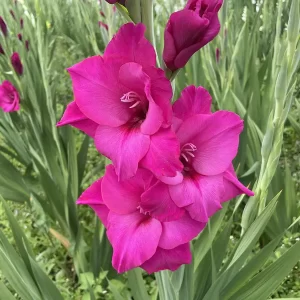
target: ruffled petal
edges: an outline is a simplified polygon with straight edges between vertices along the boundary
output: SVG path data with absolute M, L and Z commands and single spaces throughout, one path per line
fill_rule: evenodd
M 90 206 L 95 212 L 106 228 L 107 226 L 107 219 L 109 211 L 109 210 L 103 201 L 101 192 L 102 178 L 100 178 L 100 179 L 94 182 L 89 188 L 85 190 L 76 202 L 77 204 L 86 205 Z
M 99 152 L 111 159 L 115 167 L 119 180 L 125 180 L 131 178 L 136 174 L 140 160 L 145 156 L 148 151 L 150 143 L 150 137 L 141 133 L 139 127 L 129 127 L 125 125 L 120 127 L 114 128 L 106 126 L 100 126 L 99 124 L 95 137 L 95 145 Z
M 207 90 L 202 87 L 189 86 L 182 91 L 181 96 L 174 104 L 173 107 L 174 116 L 182 120 L 185 120 L 194 115 L 199 114 L 211 114 L 211 110 L 212 98 Z
M 230 167 L 224 174 L 223 180 L 224 184 L 224 193 L 222 197 L 221 202 L 225 202 L 230 200 L 238 196 L 238 195 L 245 194 L 249 196 L 254 196 L 254 193 L 243 185 L 238 179 L 234 171 L 234 169 L 232 165 Z
M 210 176 L 206 176 L 196 175 L 194 178 L 194 183 L 197 184 L 200 189 L 200 193 L 198 199 L 194 198 L 195 202 L 186 207 L 186 209 L 189 213 L 192 218 L 200 222 L 207 222 L 210 217 L 223 207 L 220 204 L 222 197 L 224 193 L 224 188 L 222 175 Z
M 61 119 L 57 124 L 57 126 L 71 125 L 72 126 L 82 131 L 91 137 L 94 138 L 96 130 L 98 126 L 98 124 L 91 120 L 86 117 L 80 110 L 77 105 L 75 101 L 69 103 Z
M 139 169 L 134 177 L 130 178 L 130 179 L 119 182 L 118 177 L 116 173 L 113 165 L 108 165 L 102 182 L 102 196 L 104 202 L 110 210 L 118 214 L 126 214 L 131 213 L 136 211 L 140 201 L 141 201 L 141 196 L 144 191 L 145 186 L 145 182 L 144 178 L 147 176 L 151 178 L 151 173 L 146 170 Z
M 157 220 L 146 216 L 138 212 L 126 215 L 120 215 L 110 212 L 108 216 L 108 223 L 107 236 L 113 247 L 113 251 L 112 266 L 120 273 L 125 272 L 141 265 L 155 254 L 162 231 L 161 223 Z
M 164 176 L 169 177 L 173 177 L 177 175 L 177 172 L 182 170 L 183 166 L 179 159 L 180 153 L 180 149 L 179 142 L 174 132 L 169 128 L 167 129 L 161 129 L 155 134 L 151 136 L 151 141 L 150 145 L 149 150 L 146 155 L 140 163 L 140 166 L 150 170 L 155 175 L 158 177 Z
M 176 205 L 171 198 L 169 193 L 168 186 L 163 183 L 158 181 L 156 184 L 149 189 L 142 195 L 141 200 L 140 206 L 143 211 L 150 214 L 150 216 L 155 218 L 161 221 L 172 221 L 181 218 L 185 211 L 177 206 Z
M 72 79 L 74 93 L 76 103 L 84 115 L 88 118 L 99 124 L 116 127 L 125 124 L 132 116 L 133 111 L 131 111 L 126 103 L 121 102 L 121 98 L 124 94 L 124 90 L 122 90 L 118 81 L 119 70 L 122 63 L 118 60 L 110 60 L 106 62 L 99 56 L 95 56 L 88 58 L 68 69 Z
M 176 271 L 181 265 L 186 264 L 190 264 L 192 260 L 192 256 L 189 245 L 188 243 L 179 246 L 173 249 L 169 250 L 158 248 L 154 255 L 147 261 L 143 264 L 141 266 L 146 272 L 150 274 L 156 272 L 160 272 L 158 271 L 165 270 Z
M 135 62 L 140 64 L 143 66 L 156 66 L 156 54 L 154 49 L 150 42 L 146 39 L 144 35 L 146 28 L 142 23 L 136 25 L 132 23 L 127 23 L 121 27 L 117 33 L 110 42 L 107 47 L 104 54 L 104 59 L 111 57 L 120 57 L 124 58 L 128 62 Z
M 172 249 L 178 246 L 189 242 L 199 234 L 203 230 L 206 225 L 206 223 L 199 222 L 194 220 L 190 217 L 188 213 L 185 213 L 181 218 L 175 221 L 167 222 L 162 222 L 162 232 L 161 237 L 159 243 L 159 247 L 166 249 Z
M 194 153 L 195 157 L 192 161 L 193 168 L 200 174 L 209 176 L 210 175 L 216 175 L 225 172 L 238 152 L 239 135 L 243 129 L 243 122 L 239 116 L 234 113 L 226 111 L 219 111 L 211 115 L 196 115 L 188 119 L 182 124 L 177 132 L 177 136 L 181 144 L 191 143 L 195 145 L 197 149 Z

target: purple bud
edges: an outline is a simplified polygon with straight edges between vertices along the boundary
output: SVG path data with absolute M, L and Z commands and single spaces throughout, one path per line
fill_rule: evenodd
M 28 52 L 29 50 L 29 42 L 27 39 L 25 42 L 25 47 Z
M 99 27 L 102 27 L 108 31 L 108 25 L 100 21 L 98 23 Z
M 22 41 L 22 34 L 20 33 L 17 35 L 19 40 Z
M 219 63 L 220 57 L 220 49 L 218 48 L 216 48 L 216 59 L 217 63 Z
M 0 16 L 0 28 L 4 36 L 7 36 L 7 26 L 3 18 Z
M 15 15 L 13 10 L 8 11 L 10 12 L 11 16 L 15 19 Z
M 20 22 L 20 26 L 22 30 L 24 26 L 24 21 L 21 17 Z
M 4 55 L 5 53 L 3 49 L 1 43 L 0 45 L 0 54 Z
M 14 69 L 17 74 L 22 75 L 23 73 L 23 66 L 21 61 L 20 58 L 19 54 L 16 52 L 14 52 L 11 57 L 11 62 Z

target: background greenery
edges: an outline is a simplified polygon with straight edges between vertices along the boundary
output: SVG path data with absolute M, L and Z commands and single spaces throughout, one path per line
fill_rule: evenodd
M 194 242 L 194 264 L 173 274 L 163 272 L 155 277 L 136 270 L 123 275 L 117 275 L 111 267 L 111 248 L 105 237 L 104 229 L 88 207 L 76 207 L 75 201 L 83 189 L 103 174 L 105 159 L 98 154 L 90 140 L 71 128 L 56 129 L 55 123 L 59 119 L 66 104 L 72 100 L 71 83 L 66 68 L 88 56 L 102 53 L 107 43 L 125 20 L 108 3 L 89 0 L 31 0 L 17 1 L 3 0 L 0 11 L 9 28 L 9 37 L 0 36 L 5 55 L 0 55 L 0 79 L 13 81 L 22 94 L 22 111 L 10 115 L 0 112 L 0 228 L 0 299 L 131 299 L 158 299 L 175 299 L 235 299 L 300 298 L 299 244 L 300 168 L 300 88 L 298 66 L 300 55 L 298 46 L 300 5 L 298 1 L 276 1 L 226 0 L 220 15 L 222 29 L 215 41 L 196 54 L 185 69 L 181 71 L 173 82 L 175 101 L 182 89 L 189 84 L 202 85 L 213 94 L 215 109 L 228 109 L 238 113 L 245 119 L 245 128 L 235 166 L 241 181 L 255 189 L 256 195 L 250 200 L 243 197 L 233 200 L 211 220 L 210 224 Z M 185 1 L 157 1 L 154 7 L 154 18 L 157 53 L 162 53 L 164 27 L 171 12 L 182 7 Z M 12 70 L 9 57 L 13 51 L 19 51 L 24 67 L 24 75 L 20 78 Z M 29 40 L 30 50 L 26 52 L 24 40 Z M 98 24 L 99 20 L 108 25 L 108 30 Z M 220 61 L 215 56 L 217 47 L 220 51 Z M 24 18 L 24 28 L 20 29 L 20 18 Z M 23 41 L 18 40 L 17 33 L 22 33 Z M 9 10 L 14 12 L 14 19 Z

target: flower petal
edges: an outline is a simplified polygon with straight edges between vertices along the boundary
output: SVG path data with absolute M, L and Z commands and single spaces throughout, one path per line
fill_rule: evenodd
M 196 157 L 191 161 L 194 168 L 199 174 L 208 175 L 216 175 L 225 172 L 238 152 L 239 135 L 243 129 L 243 122 L 237 114 L 226 111 L 219 111 L 211 115 L 196 115 L 184 121 L 177 132 L 177 136 L 182 146 L 187 143 L 193 143 L 198 149 L 193 153 Z
M 79 198 L 76 203 L 78 204 L 87 205 L 91 207 L 95 212 L 106 228 L 107 226 L 107 219 L 109 211 L 106 205 L 104 204 L 101 193 L 102 178 L 100 178 L 100 179 L 94 182 L 89 188 L 85 190 Z
M 212 98 L 207 90 L 202 87 L 189 86 L 183 90 L 179 99 L 174 103 L 173 108 L 174 116 L 182 120 L 185 120 L 194 115 L 199 114 L 211 114 L 211 110 Z
M 229 169 L 225 171 L 223 179 L 224 185 L 224 193 L 222 197 L 221 202 L 225 202 L 230 200 L 238 196 L 238 195 L 245 194 L 249 196 L 254 196 L 254 193 L 243 185 L 238 179 L 235 173 L 232 164 Z
M 165 270 L 176 271 L 181 265 L 186 264 L 190 264 L 192 260 L 192 255 L 190 249 L 189 243 L 178 246 L 179 247 L 169 250 L 158 248 L 154 255 L 147 261 L 143 264 L 141 266 L 146 272 L 150 274 L 156 272 L 160 272 L 158 271 Z
M 120 273 L 125 272 L 139 266 L 149 259 L 155 254 L 162 231 L 161 223 L 157 220 L 146 216 L 138 212 L 126 215 L 120 215 L 110 212 L 108 216 L 108 225 L 107 236 L 113 247 L 113 254 L 112 263 L 114 268 Z
M 133 91 L 141 96 L 141 102 L 136 108 L 137 110 L 142 108 L 139 106 L 146 106 L 148 111 L 145 119 L 141 125 L 141 133 L 151 135 L 158 131 L 162 124 L 163 120 L 162 110 L 160 108 L 154 101 L 151 94 L 151 88 L 150 79 L 148 75 L 143 72 L 141 65 L 132 62 L 124 64 L 120 69 L 119 75 L 120 83 L 124 85 L 129 91 Z
M 173 96 L 173 92 L 172 88 L 171 83 L 166 77 L 164 71 L 161 69 L 152 67 L 144 68 L 144 72 L 151 78 L 151 84 L 150 91 L 152 98 L 158 107 L 162 110 L 163 116 L 163 127 L 167 127 L 171 125 L 172 119 L 172 110 L 171 101 Z
M 75 101 L 79 108 L 86 117 L 101 125 L 106 125 L 115 127 L 126 123 L 132 117 L 132 112 L 125 103 L 121 102 L 120 98 L 124 95 L 125 91 L 121 89 L 118 79 L 119 70 L 122 63 L 118 60 L 111 60 L 104 62 L 100 56 L 94 56 L 84 60 L 68 69 L 72 79 Z
M 199 199 L 193 199 L 196 201 L 185 208 L 189 213 L 192 218 L 200 222 L 207 222 L 210 217 L 223 207 L 220 204 L 222 197 L 224 193 L 224 188 L 222 175 L 212 176 L 204 176 L 198 175 L 194 177 L 194 182 L 198 181 L 197 182 L 200 189 Z
M 145 192 L 142 194 L 140 206 L 143 211 L 149 213 L 151 217 L 158 219 L 160 221 L 172 221 L 181 218 L 185 211 L 177 206 L 175 204 L 171 198 L 169 193 L 168 186 L 162 182 L 158 181 L 157 183 Z
M 144 186 L 145 184 L 144 177 L 148 176 L 150 177 L 153 175 L 148 171 L 139 169 L 134 177 L 130 178 L 130 179 L 119 182 L 113 164 L 106 167 L 106 172 L 103 178 L 102 185 L 102 196 L 104 202 L 110 210 L 118 214 L 126 214 L 131 213 L 136 211 L 139 204 L 141 200 L 141 196 L 144 191 Z
M 57 126 L 71 125 L 72 126 L 84 132 L 91 137 L 94 138 L 95 133 L 98 126 L 98 124 L 91 120 L 86 117 L 80 110 L 77 105 L 75 101 L 69 103 L 61 119 L 57 124 Z
M 161 237 L 159 243 L 159 247 L 166 249 L 172 249 L 178 246 L 189 242 L 199 234 L 203 230 L 206 225 L 206 223 L 199 222 L 194 220 L 190 217 L 188 213 L 186 213 L 179 219 L 174 221 L 168 222 L 162 222 L 162 232 Z
M 139 127 L 133 127 L 131 128 L 125 125 L 115 128 L 99 125 L 95 137 L 95 145 L 99 152 L 111 159 L 115 167 L 116 172 L 120 180 L 124 180 L 132 177 L 136 174 L 140 160 L 145 156 L 148 151 L 150 143 L 150 137 L 141 133 Z
M 128 62 L 135 62 L 140 64 L 143 66 L 156 66 L 156 54 L 154 49 L 150 42 L 146 39 L 144 35 L 146 28 L 142 23 L 136 25 L 132 23 L 127 23 L 121 27 L 117 33 L 110 42 L 106 48 L 104 55 L 104 59 L 111 56 L 116 56 L 123 57 Z
M 181 171 L 183 167 L 179 159 L 180 153 L 180 149 L 179 142 L 174 132 L 169 128 L 167 129 L 161 129 L 155 134 L 151 136 L 151 141 L 150 145 L 149 150 L 145 156 L 140 163 L 140 166 L 150 170 L 155 175 L 158 177 L 162 176 L 173 177 L 177 175 L 177 171 Z

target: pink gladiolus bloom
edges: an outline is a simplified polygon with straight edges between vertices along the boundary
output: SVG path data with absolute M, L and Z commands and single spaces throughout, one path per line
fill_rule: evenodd
M 20 75 L 24 74 L 23 73 L 23 66 L 21 61 L 20 58 L 19 54 L 16 52 L 14 52 L 11 57 L 11 62 L 16 73 Z
M 19 104 L 20 100 L 19 94 L 17 90 L 13 85 L 12 83 L 6 80 L 0 85 L 0 106 L 4 112 L 9 112 L 18 111 L 20 108 Z
M 189 264 L 191 261 L 191 254 L 188 243 L 202 231 L 206 224 L 192 219 L 185 210 L 177 207 L 171 199 L 166 185 L 160 182 L 148 171 L 144 169 L 139 169 L 133 178 L 120 182 L 113 166 L 108 165 L 105 176 L 93 184 L 82 194 L 77 203 L 89 205 L 96 213 L 107 229 L 107 236 L 113 247 L 113 254 L 112 263 L 114 268 L 120 273 L 124 272 L 137 267 L 142 267 L 149 273 L 155 272 L 166 269 L 174 271 L 182 264 Z
M 98 22 L 99 27 L 103 27 L 104 29 L 108 31 L 108 25 L 101 21 Z
M 174 117 L 173 126 L 180 143 L 181 149 L 181 161 L 184 166 L 183 171 L 172 178 L 161 178 L 162 181 L 169 185 L 169 191 L 172 199 L 178 207 L 183 207 L 189 212 L 191 217 L 200 222 L 207 222 L 209 218 L 218 210 L 222 207 L 221 203 L 229 200 L 238 195 L 244 193 L 252 197 L 253 193 L 241 184 L 236 177 L 233 169 L 232 162 L 238 151 L 239 135 L 243 129 L 243 122 L 237 114 L 226 111 L 219 111 L 211 114 L 211 97 L 207 91 L 201 87 L 197 88 L 193 86 L 188 86 L 182 93 L 181 97 L 173 106 Z
M 7 32 L 8 32 L 6 23 L 5 23 L 4 19 L 0 16 L 0 28 L 4 36 L 7 36 Z
M 220 24 L 218 18 L 218 12 L 222 5 L 223 0 L 189 0 L 186 6 L 183 10 L 176 12 L 171 15 L 165 30 L 165 37 L 164 35 L 165 44 L 163 53 L 163 57 L 167 67 L 172 71 L 184 67 L 193 54 L 202 48 L 209 42 L 214 39 L 219 32 L 220 28 Z
M 129 23 L 123 26 L 108 45 L 103 56 L 90 57 L 75 65 L 68 70 L 72 78 L 75 101 L 68 106 L 58 126 L 69 124 L 82 130 L 94 138 L 98 151 L 112 160 L 120 181 L 134 176 L 139 166 L 150 170 L 157 176 L 175 176 L 177 171 L 181 171 L 182 165 L 179 159 L 180 152 L 178 140 L 171 128 L 172 112 L 170 101 L 172 97 L 172 90 L 170 82 L 165 76 L 163 70 L 156 68 L 156 55 L 153 46 L 144 38 L 145 25 Z

